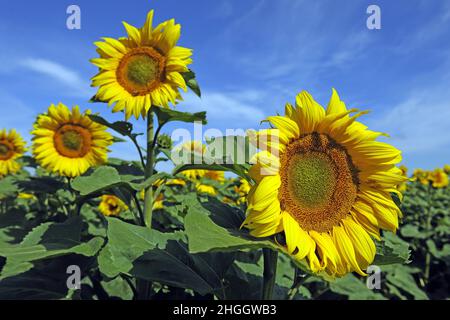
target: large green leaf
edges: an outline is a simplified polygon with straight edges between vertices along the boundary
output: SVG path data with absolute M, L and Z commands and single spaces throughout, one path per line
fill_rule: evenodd
M 444 244 L 442 248 L 442 249 L 439 250 L 436 246 L 435 242 L 429 238 L 426 242 L 426 244 L 428 249 L 434 257 L 440 259 L 444 259 L 449 265 L 450 259 L 450 244 L 448 243 Z
M 156 174 L 144 181 L 142 178 L 132 175 L 120 175 L 116 168 L 108 166 L 102 166 L 97 168 L 89 175 L 76 177 L 72 183 L 72 188 L 80 193 L 83 197 L 92 194 L 98 194 L 104 191 L 117 187 L 123 187 L 128 189 L 131 191 L 139 191 L 153 184 L 157 180 L 169 176 L 168 174 L 162 172 Z
M 207 202 L 200 203 L 198 200 L 191 200 L 189 206 L 188 213 L 185 218 L 185 231 L 188 238 L 189 248 L 190 252 L 194 253 L 207 252 L 231 252 L 243 250 L 254 250 L 264 248 L 269 248 L 280 252 L 285 255 L 287 251 L 275 243 L 272 239 L 266 238 L 256 238 L 250 235 L 246 230 L 241 228 L 244 217 L 242 212 L 236 208 L 227 205 L 214 198 L 209 198 Z M 305 272 L 309 273 L 305 261 L 299 261 L 292 259 L 293 263 Z
M 11 277 L 5 278 L 0 281 L 0 300 L 19 299 L 43 300 L 54 299 L 65 299 L 69 290 L 66 283 L 69 275 L 66 272 L 68 266 L 77 265 L 80 269 L 82 275 L 87 274 L 88 269 L 92 266 L 94 258 L 77 255 L 73 254 L 35 262 L 35 266 L 29 270 L 24 270 L 24 272 Z
M 181 112 L 176 110 L 156 107 L 152 110 L 154 110 L 157 116 L 159 125 L 161 126 L 169 122 L 177 121 L 190 123 L 193 122 L 200 122 L 203 124 L 207 124 L 206 115 L 205 111 L 195 113 Z
M 212 199 L 210 203 L 201 203 L 197 201 L 193 201 L 185 218 L 185 228 L 189 243 L 189 248 L 192 253 L 219 251 L 233 251 L 247 249 L 254 249 L 267 248 L 278 249 L 272 240 L 265 239 L 258 239 L 251 236 L 245 230 L 238 230 L 243 220 L 243 216 L 234 208 L 220 204 Z
M 390 266 L 386 266 L 383 271 L 386 272 L 386 279 L 390 284 L 395 286 L 403 292 L 412 296 L 417 300 L 428 300 L 428 296 L 418 287 L 414 278 L 411 274 L 418 272 L 418 270 L 402 265 L 394 265 Z
M 256 150 L 248 141 L 248 137 L 242 136 L 225 136 L 213 138 L 208 144 L 203 154 L 192 153 L 190 154 L 176 154 L 176 152 L 181 152 L 176 149 L 171 152 L 178 156 L 183 158 L 173 162 L 178 165 L 173 170 L 174 175 L 186 170 L 201 169 L 232 172 L 241 177 L 249 181 L 251 180 L 248 174 L 250 158 L 255 154 Z M 190 160 L 189 163 L 182 163 L 186 159 Z M 175 159 L 174 155 L 172 153 L 170 158 Z
M 330 283 L 330 289 L 334 292 L 343 295 L 347 296 L 349 300 L 381 300 L 385 299 L 381 294 L 367 288 L 367 287 L 362 281 L 357 278 L 352 274 L 349 274 L 344 277 L 338 278 Z
M 376 242 L 377 250 L 377 254 L 373 263 L 373 264 L 378 265 L 384 265 L 398 263 L 405 263 L 409 262 L 410 252 L 408 243 L 404 241 L 394 234 L 390 232 L 385 232 L 382 238 L 382 242 Z
M 63 223 L 44 223 L 33 229 L 23 240 L 20 244 L 12 244 L 0 243 L 0 255 L 6 258 L 6 263 L 1 272 L 0 279 L 10 277 L 25 272 L 33 267 L 33 262 L 69 254 L 77 254 L 85 256 L 94 256 L 99 250 L 103 243 L 103 239 L 99 237 L 95 237 L 85 243 L 79 240 L 82 223 L 79 217 L 70 219 Z
M 214 293 L 221 297 L 222 284 L 220 274 L 214 270 L 211 258 L 200 255 L 190 255 L 183 241 L 184 235 L 180 233 L 162 233 L 145 227 L 135 226 L 113 218 L 107 218 L 108 224 L 108 243 L 102 250 L 98 258 L 100 271 L 105 275 L 112 278 L 122 273 L 136 277 L 169 285 L 193 290 L 201 294 Z
M 404 225 L 400 228 L 400 232 L 403 237 L 411 238 L 424 239 L 428 237 L 427 233 L 423 231 L 420 231 L 418 226 L 417 225 L 407 224 L 405 225 Z

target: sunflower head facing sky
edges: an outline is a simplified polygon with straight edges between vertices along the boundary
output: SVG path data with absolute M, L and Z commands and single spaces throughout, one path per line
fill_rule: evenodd
M 182 74 L 189 71 L 188 65 L 192 63 L 192 50 L 175 45 L 180 38 L 181 26 L 172 19 L 161 23 L 157 27 L 152 27 L 153 15 L 153 10 L 148 13 L 143 28 L 137 28 L 123 21 L 128 37 L 116 39 L 106 37 L 101 41 L 95 43 L 100 57 L 90 60 L 93 64 L 99 67 L 99 73 L 92 78 L 92 86 L 99 88 L 95 99 L 114 105 L 113 112 L 125 110 L 126 120 L 133 115 L 137 120 L 140 115 L 144 118 L 152 105 L 160 107 L 169 108 L 169 103 L 176 104 L 181 98 L 178 89 L 188 90 Z
M 9 131 L 9 132 L 4 129 L 0 130 L 0 177 L 18 172 L 20 169 L 20 164 L 16 160 L 22 156 L 25 151 L 25 147 L 26 143 L 18 133 L 14 129 Z
M 113 143 L 113 136 L 106 131 L 106 127 L 92 121 L 88 116 L 90 109 L 84 113 L 80 113 L 78 106 L 73 107 L 71 111 L 65 104 L 60 103 L 57 105 L 51 105 L 47 113 L 39 115 L 34 125 L 32 153 L 40 165 L 50 171 L 63 176 L 71 177 L 75 177 L 84 173 L 91 167 L 103 164 L 107 159 L 108 147 Z
M 278 142 L 263 143 L 262 151 L 255 155 L 255 163 L 249 172 L 256 183 L 249 192 L 247 216 L 244 224 L 254 236 L 261 237 L 271 236 L 283 232 L 285 238 L 279 241 L 289 253 L 299 260 L 307 259 L 311 271 L 318 273 L 323 271 L 332 276 L 341 276 L 354 271 L 365 276 L 364 270 L 374 261 L 376 249 L 372 238 L 380 239 L 379 229 L 395 231 L 398 227 L 398 219 L 401 213 L 391 197 L 391 193 L 398 193 L 397 186 L 406 179 L 396 164 L 401 161 L 401 152 L 390 145 L 376 140 L 382 133 L 372 131 L 356 120 L 365 113 L 354 109 L 348 110 L 334 89 L 326 110 L 314 100 L 308 92 L 301 92 L 296 98 L 295 107 L 287 103 L 284 116 L 272 116 L 267 119 L 276 129 L 263 130 L 256 134 L 259 140 L 266 141 L 262 136 L 275 134 Z

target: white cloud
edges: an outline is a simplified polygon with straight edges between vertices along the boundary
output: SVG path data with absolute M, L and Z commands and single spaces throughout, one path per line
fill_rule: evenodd
M 394 107 L 382 118 L 376 121 L 375 126 L 381 130 L 386 132 L 391 133 L 391 141 L 405 152 L 413 154 L 437 151 L 444 147 L 450 147 L 450 137 L 449 133 L 450 127 L 449 121 L 450 117 L 450 106 L 447 100 L 440 101 L 430 100 L 423 97 L 411 97 L 406 101 Z
M 318 80 L 325 73 L 350 65 L 365 56 L 361 54 L 365 51 L 372 41 L 364 24 L 359 25 L 343 24 L 343 21 L 347 21 L 354 17 L 356 8 L 350 8 L 340 11 L 338 16 L 332 13 L 340 6 L 331 1 L 318 2 L 302 1 L 282 1 L 282 5 L 276 4 L 270 1 L 257 1 L 252 8 L 230 23 L 224 35 L 225 39 L 231 45 L 222 52 L 224 60 L 229 60 L 238 65 L 242 71 L 252 75 L 257 75 L 257 78 L 270 81 L 282 78 L 285 83 L 290 78 L 295 78 L 296 84 L 301 79 L 310 83 Z M 263 15 L 266 20 L 260 20 Z M 245 54 L 241 53 L 245 48 Z
M 23 67 L 36 72 L 47 76 L 52 78 L 68 87 L 71 91 L 70 95 L 84 97 L 89 97 L 92 92 L 89 87 L 89 83 L 83 80 L 76 71 L 73 70 L 58 63 L 49 60 L 36 58 L 27 58 L 18 63 Z
M 224 126 L 228 128 L 251 128 L 258 126 L 260 121 L 264 119 L 265 115 L 262 109 L 264 97 L 264 93 L 253 90 L 223 93 L 212 91 L 202 93 L 202 98 L 200 99 L 191 94 L 185 96 L 184 107 L 182 108 L 192 111 L 207 111 L 207 119 L 210 126 L 223 128 Z
M 402 151 L 404 160 L 407 165 L 414 167 L 427 167 L 431 168 L 442 165 L 449 161 L 450 151 L 450 125 L 449 121 L 450 117 L 450 94 L 446 88 L 438 87 L 425 87 L 421 90 L 415 90 L 411 89 L 411 94 L 402 102 L 389 108 L 382 108 L 386 111 L 383 116 L 373 119 L 369 123 L 369 127 L 376 130 L 388 133 L 391 137 L 385 140 L 394 145 Z

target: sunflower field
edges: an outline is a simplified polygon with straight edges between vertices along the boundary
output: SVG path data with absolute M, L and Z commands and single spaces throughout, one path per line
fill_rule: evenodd
M 224 136 L 201 141 L 188 141 L 175 145 L 167 124 L 207 123 L 207 112 L 190 113 L 183 109 L 183 93 L 189 90 L 201 97 L 200 86 L 190 65 L 194 58 L 192 50 L 177 45 L 182 27 L 172 19 L 157 24 L 153 23 L 154 12 L 150 10 L 142 26 L 136 27 L 124 22 L 125 32 L 122 38 L 103 37 L 95 44 L 97 48 L 90 62 L 99 69 L 90 81 L 97 92 L 91 99 L 96 112 L 83 107 L 52 104 L 37 117 L 32 127 L 32 141 L 29 145 L 14 128 L 0 128 L 0 299 L 151 300 L 409 300 L 448 299 L 450 290 L 450 210 L 449 166 L 429 171 L 408 169 L 401 164 L 401 151 L 378 138 L 389 134 L 370 130 L 364 123 L 365 110 L 347 108 L 334 88 L 327 106 L 321 106 L 307 91 L 301 91 L 293 102 L 286 104 L 284 114 L 274 114 L 263 120 L 260 131 L 248 130 L 245 136 Z M 109 156 L 109 147 L 115 143 L 126 144 L 137 154 L 134 162 Z M 145 123 L 146 132 L 136 132 L 129 118 Z M 109 121 L 109 112 L 123 113 L 123 121 Z M 157 170 L 162 162 L 173 164 L 171 172 Z

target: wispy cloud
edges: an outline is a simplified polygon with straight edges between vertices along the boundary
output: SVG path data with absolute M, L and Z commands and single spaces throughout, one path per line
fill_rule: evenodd
M 263 81 L 264 89 L 272 89 L 275 85 L 279 85 L 290 90 L 297 90 L 299 86 L 306 85 L 310 88 L 322 82 L 324 77 L 328 77 L 332 74 L 339 74 L 343 68 L 348 68 L 359 63 L 367 58 L 366 51 L 375 37 L 370 37 L 366 28 L 364 19 L 366 12 L 358 6 L 347 7 L 343 11 L 341 5 L 331 1 L 312 2 L 308 1 L 280 1 L 281 3 L 269 1 L 258 1 L 238 18 L 230 22 L 226 30 L 222 36 L 229 45 L 221 53 L 225 62 L 235 66 L 238 72 L 257 81 Z M 346 23 L 354 19 L 355 14 L 361 15 L 361 21 L 357 23 Z M 339 15 L 333 14 L 339 9 Z
M 20 66 L 43 75 L 47 76 L 64 85 L 71 91 L 71 95 L 76 96 L 85 97 L 92 93 L 91 92 L 88 82 L 82 79 L 82 77 L 75 71 L 67 67 L 56 62 L 44 59 L 36 58 L 27 58 L 20 61 L 19 64 Z
M 191 111 L 207 111 L 208 122 L 210 126 L 214 126 L 218 128 L 248 128 L 257 126 L 265 117 L 262 107 L 265 94 L 256 90 L 247 90 L 245 91 L 222 93 L 224 92 L 209 91 L 203 92 L 201 100 L 192 95 L 187 95 L 182 105 Z
M 389 133 L 391 137 L 388 141 L 400 149 L 403 153 L 405 162 L 416 167 L 426 165 L 431 168 L 435 166 L 440 166 L 450 161 L 450 137 L 449 133 L 450 127 L 448 119 L 450 119 L 450 96 L 447 89 L 440 87 L 437 88 L 425 87 L 421 90 L 411 90 L 412 94 L 406 97 L 404 101 L 390 108 L 386 108 L 383 116 L 371 120 L 369 126 L 377 130 Z

